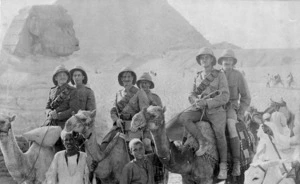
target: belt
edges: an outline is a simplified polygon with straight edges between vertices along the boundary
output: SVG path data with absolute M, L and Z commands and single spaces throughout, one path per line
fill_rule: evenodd
M 132 120 L 132 118 L 131 114 L 121 114 L 120 117 L 120 119 L 125 120 Z

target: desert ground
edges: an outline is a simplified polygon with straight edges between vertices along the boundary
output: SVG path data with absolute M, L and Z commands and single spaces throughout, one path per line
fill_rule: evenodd
M 195 58 L 198 50 L 179 50 L 171 51 L 159 56 L 148 56 L 142 57 L 130 55 L 114 55 L 104 56 L 96 61 L 86 57 L 76 55 L 76 53 L 69 57 L 57 59 L 41 57 L 37 56 L 20 59 L 2 51 L 2 57 L 0 81 L 1 90 L 0 93 L 0 109 L 2 113 L 8 113 L 18 115 L 12 127 L 15 134 L 21 134 L 42 125 L 45 119 L 44 110 L 48 95 L 49 89 L 53 86 L 52 81 L 52 74 L 53 70 L 57 65 L 62 64 L 66 65 L 70 69 L 76 65 L 81 65 L 86 69 L 89 77 L 89 85 L 95 92 L 97 104 L 97 112 L 96 125 L 100 139 L 104 136 L 112 125 L 109 112 L 114 103 L 116 92 L 121 89 L 117 81 L 118 72 L 125 66 L 129 66 L 133 68 L 139 77 L 143 72 L 150 71 L 155 72 L 157 76 L 152 76 L 155 84 L 153 92 L 157 94 L 161 97 L 163 104 L 167 107 L 166 120 L 170 119 L 177 113 L 189 106 L 187 97 L 192 87 L 193 80 L 197 71 L 201 70 L 201 66 L 196 63 Z M 268 105 L 270 98 L 277 99 L 283 98 L 287 103 L 289 108 L 298 115 L 299 109 L 299 85 L 300 75 L 297 71 L 300 65 L 296 64 L 288 65 L 281 65 L 273 66 L 270 62 L 262 66 L 258 66 L 239 67 L 237 68 L 244 71 L 252 97 L 252 101 L 251 105 L 256 107 L 260 110 L 264 110 Z M 267 73 L 274 74 L 279 73 L 284 81 L 289 72 L 292 72 L 296 81 L 291 89 L 284 86 L 276 86 L 269 88 L 266 87 L 266 77 Z M 171 174 L 169 183 L 181 183 L 180 176 L 175 174 Z M 244 58 L 238 58 L 238 62 L 242 62 Z

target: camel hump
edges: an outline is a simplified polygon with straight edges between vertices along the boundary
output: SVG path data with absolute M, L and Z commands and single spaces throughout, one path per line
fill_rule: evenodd
M 59 138 L 62 130 L 60 126 L 47 126 L 43 127 L 40 127 L 32 130 L 23 134 L 23 138 L 24 137 L 29 141 L 33 141 L 40 145 L 41 146 L 47 146 L 52 147 L 56 142 Z

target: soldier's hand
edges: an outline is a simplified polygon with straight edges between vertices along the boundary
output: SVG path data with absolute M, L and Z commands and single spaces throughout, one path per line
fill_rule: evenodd
M 93 173 L 96 169 L 98 165 L 98 162 L 94 160 L 93 159 L 91 166 L 91 170 Z
M 195 104 L 196 108 L 200 109 L 204 109 L 206 107 L 207 103 L 205 100 L 201 99 L 197 100 Z
M 116 122 L 117 127 L 122 127 L 123 123 L 122 119 L 118 119 Z
M 194 96 L 191 96 L 188 98 L 190 103 L 193 104 L 198 100 L 198 98 Z
M 51 118 L 52 119 L 58 119 L 58 116 L 56 110 L 54 110 L 50 112 L 49 115 Z

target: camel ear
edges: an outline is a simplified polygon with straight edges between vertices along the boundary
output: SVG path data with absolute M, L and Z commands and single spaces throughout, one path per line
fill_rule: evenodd
M 13 116 L 9 117 L 9 122 L 13 122 L 14 121 L 16 116 L 14 114 Z
M 166 106 L 163 106 L 163 113 L 167 112 L 166 111 Z
M 72 116 L 74 116 L 76 114 L 73 110 L 72 112 Z
M 92 112 L 91 110 L 91 116 L 89 117 L 94 118 L 95 118 L 96 114 L 96 110 L 95 108 Z

